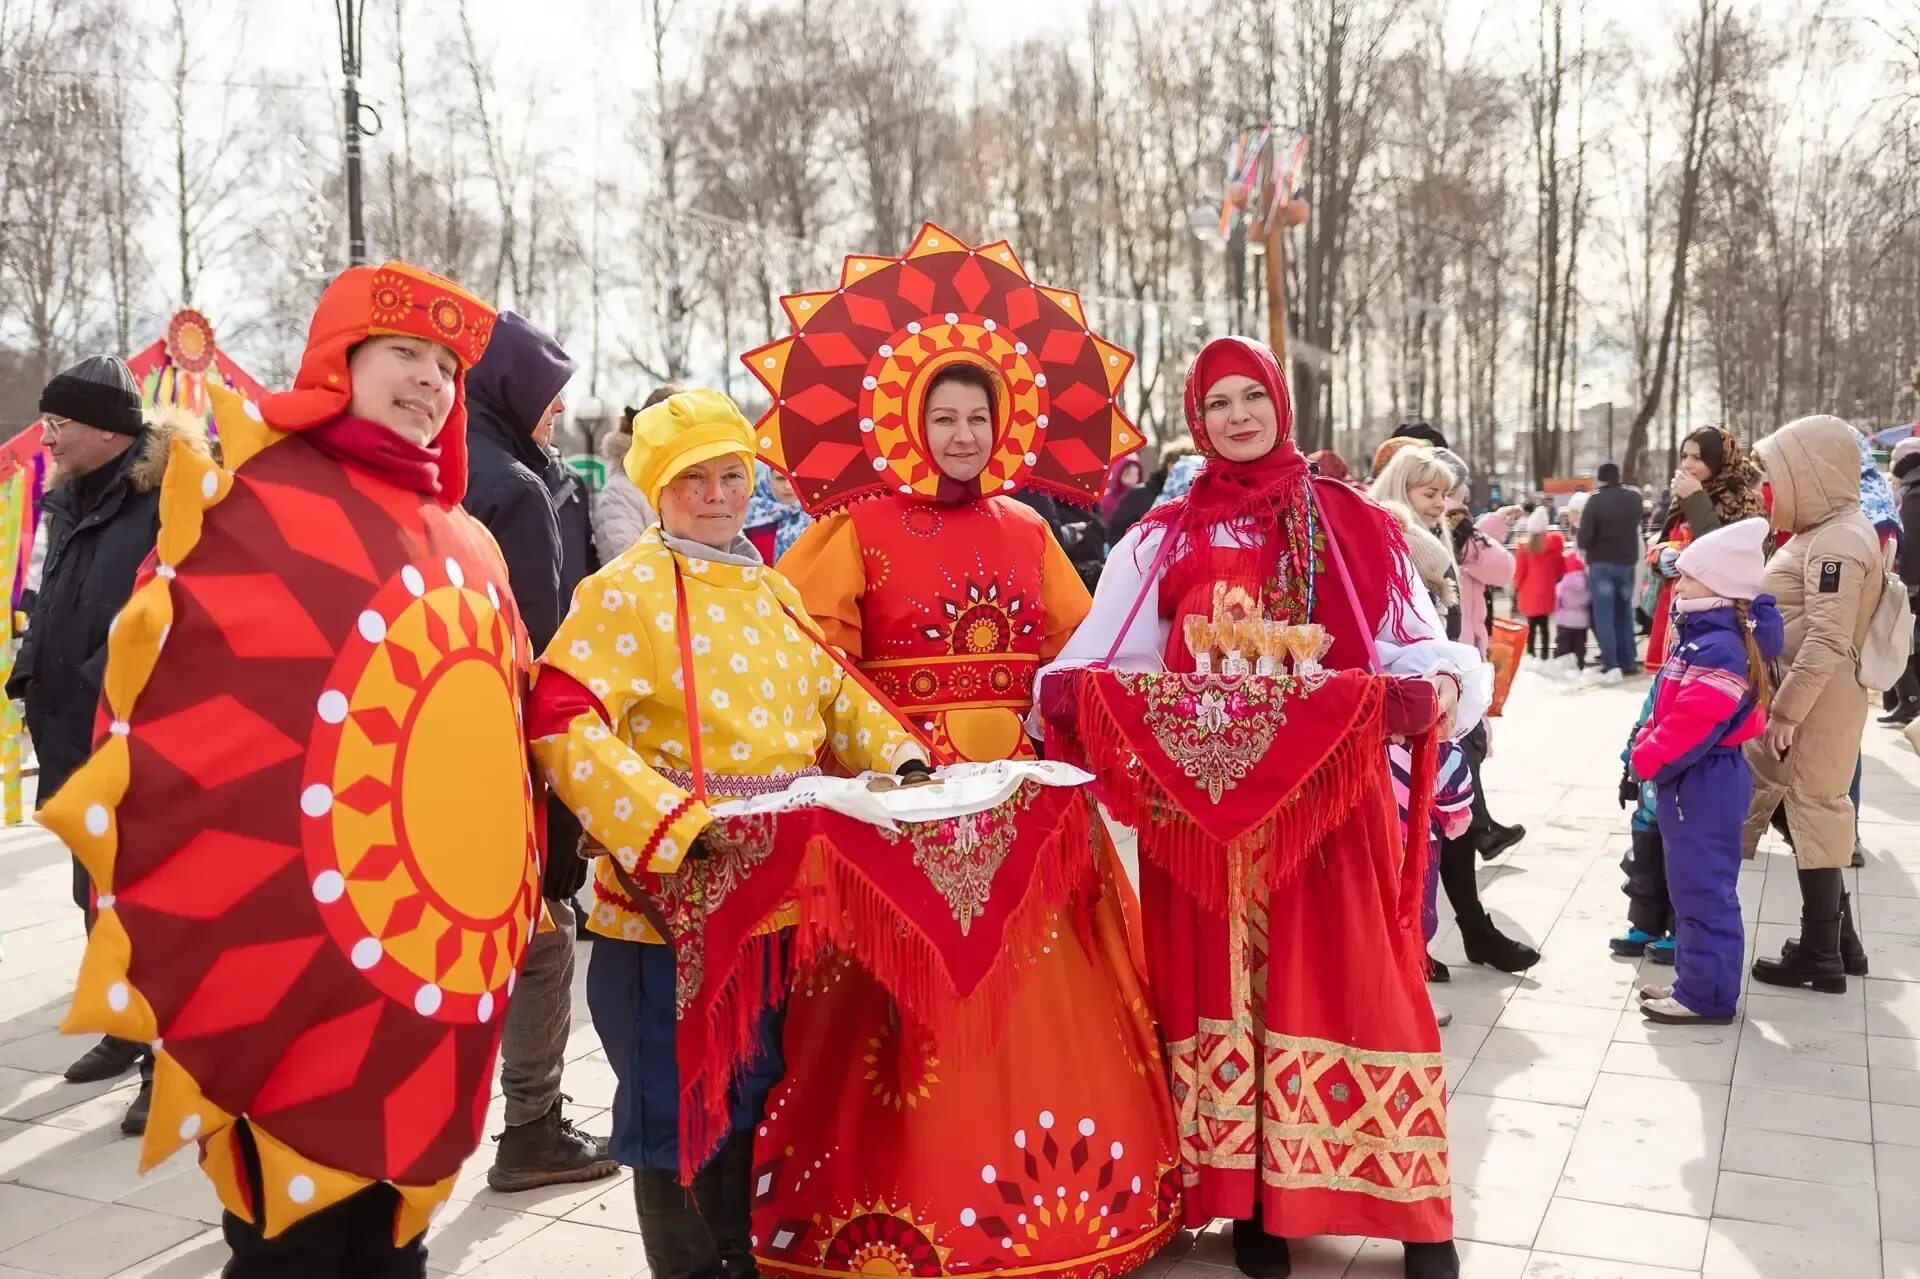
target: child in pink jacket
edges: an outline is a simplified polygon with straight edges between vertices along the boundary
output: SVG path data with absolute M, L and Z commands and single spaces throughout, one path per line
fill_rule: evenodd
M 1555 589 L 1555 607 L 1553 617 L 1556 630 L 1554 658 L 1573 656 L 1579 669 L 1584 670 L 1587 639 L 1592 620 L 1590 585 L 1585 563 L 1577 552 L 1567 551 L 1565 556 L 1563 572 Z

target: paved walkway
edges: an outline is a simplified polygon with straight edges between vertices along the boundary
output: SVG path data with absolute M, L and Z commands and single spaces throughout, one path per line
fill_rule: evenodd
M 1616 802 L 1617 753 L 1646 686 L 1570 693 L 1524 676 L 1497 734 L 1489 776 L 1496 814 L 1532 831 L 1516 852 L 1483 870 L 1487 900 L 1498 915 L 1544 947 L 1545 961 L 1523 980 L 1464 966 L 1456 937 L 1444 933 L 1435 948 L 1456 975 L 1439 993 L 1457 1016 L 1447 1032 L 1456 1202 L 1467 1279 L 1920 1278 L 1920 839 L 1920 761 L 1889 731 L 1869 727 L 1863 832 L 1872 855 L 1855 898 L 1875 975 L 1840 997 L 1766 992 L 1748 998 L 1745 1023 L 1724 1029 L 1650 1029 L 1628 1006 L 1635 966 L 1609 958 L 1604 942 L 1623 922 L 1617 865 L 1627 836 Z M 222 1255 L 214 1196 L 185 1153 L 144 1180 L 135 1173 L 136 1144 L 116 1131 L 132 1086 L 68 1086 L 57 1074 L 85 1045 L 54 1032 L 82 945 L 64 853 L 29 827 L 0 833 L 0 1193 L 0 1277 L 196 1279 L 217 1274 Z M 484 1188 L 490 1145 L 474 1157 L 429 1245 L 435 1271 L 497 1279 L 637 1276 L 645 1271 L 627 1179 L 553 1192 L 501 1197 Z M 1741 877 L 1752 942 L 1774 951 L 1798 919 L 1792 861 L 1774 849 Z M 1297 1279 L 1400 1275 L 1398 1246 L 1352 1239 L 1315 1241 L 1295 1248 Z M 578 1001 L 566 1086 L 587 1129 L 604 1132 L 614 1082 Z M 1141 1279 L 1231 1279 L 1226 1241 L 1212 1232 L 1149 1265 Z

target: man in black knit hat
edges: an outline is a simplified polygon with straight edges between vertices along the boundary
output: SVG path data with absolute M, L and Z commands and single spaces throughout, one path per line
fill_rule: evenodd
M 44 441 L 56 469 L 45 502 L 45 557 L 39 588 L 29 608 L 29 626 L 6 694 L 25 701 L 25 718 L 39 762 L 37 801 L 43 806 L 90 755 L 105 666 L 109 626 L 131 595 L 138 568 L 156 546 L 160 484 L 171 439 L 182 434 L 204 452 L 205 430 L 188 415 L 171 415 L 166 425 L 150 425 L 128 365 L 112 356 L 93 356 L 54 376 L 39 398 Z M 144 1084 L 121 1125 L 129 1135 L 144 1131 L 151 1092 L 151 1058 L 142 1044 L 108 1036 L 67 1069 L 67 1080 L 85 1083 L 112 1079 L 140 1064 Z M 74 861 L 73 900 L 92 917 L 88 874 Z

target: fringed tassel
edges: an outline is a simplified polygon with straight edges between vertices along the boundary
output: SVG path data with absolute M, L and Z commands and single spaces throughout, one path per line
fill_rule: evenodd
M 789 986 L 790 954 L 779 932 L 750 937 L 723 978 L 706 1012 L 706 1051 L 702 1060 L 678 1062 L 681 1076 L 679 1125 L 681 1180 L 687 1186 L 728 1135 L 731 1127 L 730 1092 L 733 1076 L 759 1052 L 759 1025 L 766 1011 L 777 1004 Z M 718 957 L 709 953 L 705 958 L 710 966 Z
M 1422 920 L 1428 859 L 1437 855 L 1436 840 L 1431 829 L 1434 792 L 1437 778 L 1439 745 L 1436 732 L 1430 730 L 1410 744 L 1412 762 L 1409 779 L 1408 814 L 1404 827 L 1405 846 L 1401 862 L 1396 937 L 1402 952 L 1402 960 L 1415 981 L 1425 983 L 1427 970 L 1426 950 Z
M 1218 915 L 1228 909 L 1227 853 L 1239 850 L 1264 869 L 1268 892 L 1287 882 L 1318 850 L 1328 834 L 1344 824 L 1386 763 L 1384 747 L 1384 687 L 1380 681 L 1367 682 L 1352 719 L 1335 746 L 1262 822 L 1225 845 L 1184 815 L 1178 803 L 1137 760 L 1117 725 L 1119 718 L 1094 680 L 1082 682 L 1077 729 L 1089 766 L 1096 776 L 1096 793 L 1119 821 L 1136 829 L 1141 850 L 1205 911 Z
M 1028 969 L 1041 950 L 1048 919 L 1073 896 L 1086 893 L 1098 872 L 1090 842 L 1091 804 L 1075 798 L 1037 855 L 1037 863 L 1019 902 L 1011 910 L 993 963 L 972 991 L 960 994 L 937 945 L 911 920 L 904 918 L 891 898 L 827 839 L 816 838 L 808 851 L 818 856 L 819 875 L 813 890 L 803 895 L 796 937 L 796 964 L 815 964 L 832 949 L 849 954 L 892 995 L 905 1020 L 931 1036 L 942 1055 L 960 1061 L 979 1061 L 996 1046 L 1012 999 L 1030 976 Z

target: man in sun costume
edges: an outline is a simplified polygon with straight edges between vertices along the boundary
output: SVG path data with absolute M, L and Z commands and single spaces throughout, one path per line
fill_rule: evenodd
M 227 469 L 176 446 L 163 484 L 158 549 L 111 633 L 97 751 L 41 815 L 91 872 L 100 909 L 65 1030 L 99 1030 L 153 1043 L 157 1083 L 141 1161 L 149 1169 L 192 1140 L 225 1208 L 230 1276 L 422 1276 L 424 1228 L 480 1139 L 512 977 L 539 919 L 541 868 L 521 721 L 529 651 L 496 547 L 458 504 L 466 482 L 464 374 L 488 344 L 494 313 L 455 285 L 407 265 L 350 268 L 321 297 L 294 389 L 268 398 L 261 414 L 215 391 Z
M 826 634 L 953 761 L 1033 758 L 1023 726 L 1039 665 L 1056 654 L 1088 611 L 1088 594 L 1044 519 L 1008 494 L 1024 486 L 1084 505 L 1097 501 L 1112 461 L 1141 443 L 1116 398 L 1133 357 L 1092 334 L 1074 294 L 1033 284 L 1005 242 L 974 248 L 929 223 L 902 257 L 849 257 L 838 289 L 784 299 L 796 333 L 742 356 L 776 401 L 755 432 L 762 455 L 788 473 L 815 523 L 779 563 Z M 994 1049 L 965 1062 L 937 1052 L 867 969 L 844 957 L 793 996 L 784 1040 L 788 1072 L 757 1135 L 755 1227 L 759 1267 L 775 1275 L 975 1275 L 1009 1271 L 1045 1279 L 1121 1274 L 1149 1259 L 1178 1228 L 1175 1130 L 1151 1017 L 1123 922 L 1132 893 L 1096 820 L 1094 846 L 1077 853 L 1083 888 L 1047 921 L 1047 943 L 1014 983 Z M 982 842 L 924 851 L 928 873 L 964 930 L 970 913 L 1022 891 Z

